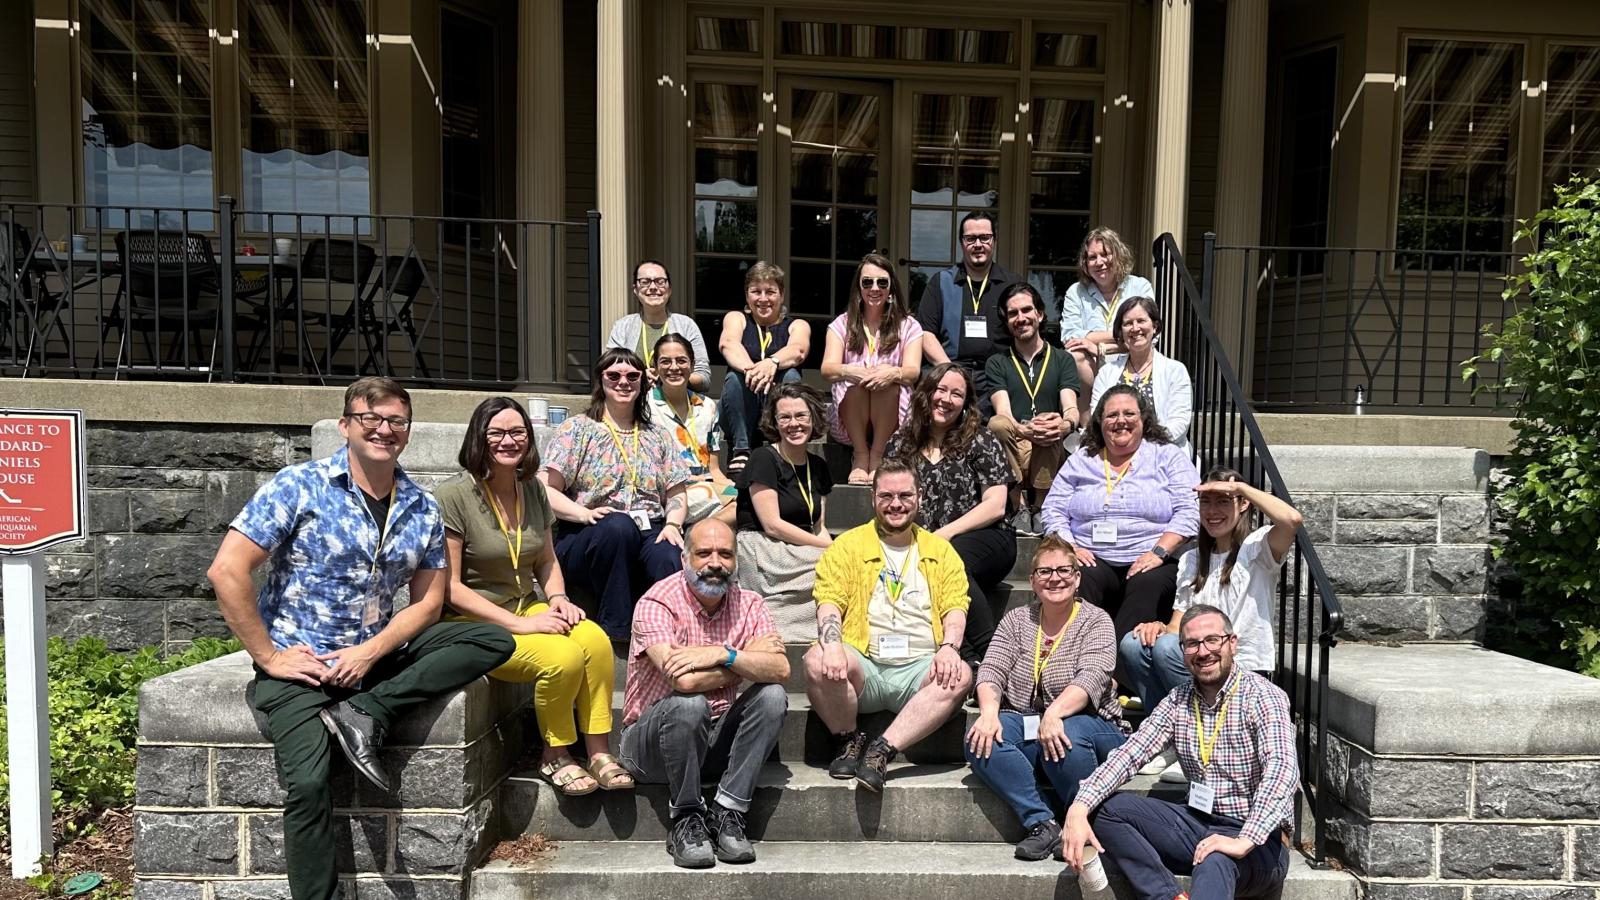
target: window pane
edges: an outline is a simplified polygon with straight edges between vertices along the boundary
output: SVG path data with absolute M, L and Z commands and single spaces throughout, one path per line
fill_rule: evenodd
M 790 267 L 787 295 L 787 300 L 792 311 L 798 314 L 828 315 L 832 313 L 832 266 L 826 263 L 806 262 L 794 262 Z M 823 343 L 819 334 L 813 341 L 814 345 Z
M 743 292 L 744 274 L 753 261 L 699 256 L 695 261 L 695 309 L 724 311 L 742 309 L 744 305 Z
M 791 117 L 792 143 L 830 148 L 835 145 L 835 105 L 838 97 L 834 92 L 803 89 L 795 89 L 791 96 Z
M 498 133 L 496 78 L 496 34 L 492 24 L 446 9 L 441 12 L 441 99 L 443 105 L 441 159 L 444 214 L 449 217 L 490 218 L 499 215 L 496 152 Z M 474 233 L 462 225 L 448 226 L 449 237 L 459 243 Z
M 1554 200 L 1553 185 L 1566 182 L 1573 175 L 1582 174 L 1594 177 L 1600 174 L 1600 46 L 1555 46 L 1550 50 L 1547 77 L 1549 87 L 1545 95 L 1543 164 L 1544 204 Z
M 792 257 L 803 257 L 821 259 L 833 259 L 833 216 L 831 207 L 796 204 L 791 205 L 790 216 L 790 253 Z
M 1070 267 L 1075 265 L 1077 253 L 1083 237 L 1089 230 L 1088 217 L 1075 215 L 1050 215 L 1034 214 L 1029 216 L 1029 264 L 1052 267 Z
M 837 237 L 836 258 L 848 260 L 858 259 L 868 253 L 878 249 L 877 209 L 840 208 L 837 212 Z
M 754 139 L 759 118 L 757 110 L 757 89 L 754 85 L 702 83 L 695 84 L 695 119 L 694 136 L 698 139 Z
M 1098 69 L 1100 65 L 1098 55 L 1098 36 L 1093 34 L 1078 34 L 1048 31 L 1035 32 L 1034 43 L 1034 66 L 1040 68 Z
M 895 29 L 891 26 L 867 25 L 842 25 L 841 30 L 841 44 L 840 55 L 845 57 L 867 59 L 888 59 L 894 57 Z
M 839 47 L 838 25 L 833 23 L 813 22 L 797 22 L 785 21 L 780 24 L 780 49 L 782 53 L 790 55 L 834 57 L 838 55 Z
M 837 198 L 840 202 L 876 204 L 878 196 L 878 158 L 876 154 L 853 153 L 842 153 L 837 156 L 838 190 Z
M 752 18 L 695 16 L 693 29 L 696 50 L 702 52 L 737 53 L 760 54 L 760 22 Z
M 919 262 L 948 263 L 953 262 L 953 238 L 954 214 L 943 210 L 913 210 L 911 214 L 911 257 Z
M 755 150 L 742 145 L 712 144 L 698 146 L 695 150 L 695 190 L 696 194 L 755 198 L 757 190 L 757 154 Z
M 743 202 L 696 200 L 696 250 L 726 253 L 755 253 L 757 241 L 757 217 L 755 204 Z
M 1277 241 L 1288 246 L 1321 247 L 1327 243 L 1333 130 L 1336 116 L 1336 84 L 1338 57 L 1336 48 L 1330 47 L 1291 56 L 1284 61 L 1280 124 L 1280 161 L 1277 201 L 1280 212 Z M 1399 207 L 1402 216 L 1412 211 L 1421 214 L 1426 204 L 1426 170 L 1402 168 Z M 1313 253 L 1307 257 L 1300 271 L 1311 274 L 1322 271 L 1323 255 Z M 1426 115 L 1415 117 L 1425 124 Z

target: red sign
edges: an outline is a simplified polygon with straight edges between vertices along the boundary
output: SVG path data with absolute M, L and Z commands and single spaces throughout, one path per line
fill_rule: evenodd
M 32 553 L 53 545 L 86 537 L 86 471 L 83 441 L 83 413 L 77 410 L 0 409 L 0 555 Z

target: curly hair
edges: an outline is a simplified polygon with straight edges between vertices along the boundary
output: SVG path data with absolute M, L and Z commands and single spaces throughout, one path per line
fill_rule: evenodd
M 805 402 L 811 421 L 810 440 L 818 440 L 826 434 L 825 412 L 822 397 L 816 389 L 799 382 L 783 382 L 772 387 L 768 393 L 758 424 L 759 430 L 770 443 L 777 444 L 782 440 L 776 421 L 778 401 L 786 399 L 797 399 Z
M 864 303 L 861 292 L 862 271 L 866 265 L 873 265 L 885 271 L 890 279 L 889 295 L 880 325 L 878 351 L 885 355 L 893 351 L 899 344 L 901 326 L 908 313 L 907 302 L 894 264 L 886 257 L 877 253 L 868 253 L 862 258 L 851 281 L 846 322 L 846 347 L 853 353 L 861 353 L 867 345 L 864 318 Z
M 1094 283 L 1088 269 L 1088 257 L 1091 244 L 1099 241 L 1111 258 L 1111 268 L 1114 284 L 1120 284 L 1132 272 L 1134 261 L 1132 252 L 1117 232 L 1104 226 L 1091 230 L 1083 239 L 1078 256 L 1079 281 L 1084 284 Z
M 647 369 L 642 360 L 631 350 L 623 348 L 612 348 L 601 355 L 592 369 L 592 388 L 589 406 L 584 413 L 587 417 L 597 422 L 603 422 L 605 413 L 605 398 L 603 386 L 603 373 L 611 367 L 620 363 L 634 367 L 641 375 L 640 388 L 636 397 L 633 410 L 636 427 L 649 427 L 651 423 L 643 378 Z
M 945 362 L 923 372 L 912 393 L 906 421 L 897 432 L 897 457 L 915 466 L 919 455 L 931 441 L 933 428 L 932 411 L 934 392 L 944 377 L 952 372 L 959 373 L 964 383 L 965 395 L 959 419 L 944 434 L 940 446 L 945 454 L 954 455 L 973 446 L 979 432 L 985 429 L 986 425 L 980 412 L 972 375 L 964 366 L 954 362 Z
M 1109 388 L 1101 397 L 1084 428 L 1081 444 L 1082 452 L 1091 456 L 1099 453 L 1105 446 L 1102 425 L 1105 407 L 1113 396 L 1128 396 L 1135 399 L 1143 427 L 1143 440 L 1164 444 L 1173 443 L 1170 433 L 1158 423 L 1154 407 L 1137 388 L 1126 384 L 1116 384 Z

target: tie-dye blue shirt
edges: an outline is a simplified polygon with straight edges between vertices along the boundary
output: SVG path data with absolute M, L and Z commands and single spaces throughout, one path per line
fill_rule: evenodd
M 285 467 L 260 489 L 230 525 L 271 555 L 266 580 L 259 594 L 258 609 L 275 645 L 281 649 L 305 643 L 320 654 L 356 645 L 379 633 L 393 615 L 395 597 L 418 569 L 446 569 L 443 521 L 437 502 L 396 466 L 393 507 L 377 566 L 373 562 L 382 523 L 376 521 L 349 473 L 348 448 L 342 448 L 330 457 Z M 378 606 L 376 621 L 362 623 L 368 594 L 375 596 Z

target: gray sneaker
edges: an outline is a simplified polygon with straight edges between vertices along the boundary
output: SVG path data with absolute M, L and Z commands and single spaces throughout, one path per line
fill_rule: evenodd
M 666 845 L 675 865 L 684 868 L 697 869 L 714 867 L 715 861 L 712 844 L 701 812 L 696 810 L 684 814 L 674 821 Z
M 756 854 L 746 834 L 744 816 L 742 812 L 726 808 L 714 802 L 706 819 L 706 824 L 714 840 L 714 852 L 719 861 L 727 863 L 748 863 L 756 861 Z
M 1028 507 L 1021 507 L 1012 515 L 1011 525 L 1018 536 L 1030 537 L 1039 535 L 1039 521 L 1036 513 Z

